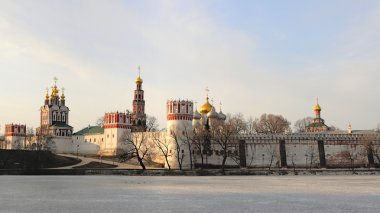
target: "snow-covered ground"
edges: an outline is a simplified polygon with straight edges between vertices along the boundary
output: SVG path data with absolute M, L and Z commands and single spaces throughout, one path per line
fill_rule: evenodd
M 279 177 L 253 176 L 201 177 L 138 177 L 124 176 L 0 176 L 0 212 L 136 212 L 225 212 L 290 212 L 380 212 L 380 176 L 283 176 Z

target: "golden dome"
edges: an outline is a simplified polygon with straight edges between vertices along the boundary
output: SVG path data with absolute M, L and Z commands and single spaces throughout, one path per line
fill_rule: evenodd
M 59 92 L 59 91 L 56 85 L 55 85 L 52 90 L 51 97 L 57 97 Z
M 319 104 L 317 104 L 316 106 L 315 104 L 314 111 L 321 111 L 321 108 Z
M 48 88 L 47 90 L 46 88 L 46 91 L 45 100 L 49 100 Z
M 318 102 L 319 102 L 318 97 L 317 100 L 315 107 L 314 105 L 314 111 L 321 111 L 321 108 Z
M 139 84 L 143 83 L 143 81 L 140 76 L 140 75 L 136 78 L 135 82 L 137 83 L 141 83 Z
M 206 102 L 200 109 L 200 113 L 202 114 L 206 114 L 210 112 L 211 111 L 213 107 L 209 102 L 209 98 L 207 96 Z
M 65 96 L 62 92 L 61 99 L 61 100 L 65 100 Z

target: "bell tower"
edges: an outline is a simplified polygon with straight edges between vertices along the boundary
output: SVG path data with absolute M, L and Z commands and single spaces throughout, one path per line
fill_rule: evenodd
M 140 66 L 138 67 L 139 71 L 139 74 L 135 81 L 136 85 L 136 89 L 134 91 L 133 107 L 132 120 L 132 131 L 137 132 L 146 131 L 146 122 L 145 105 L 144 94 L 144 90 L 142 90 L 142 85 L 143 81 L 140 75 Z

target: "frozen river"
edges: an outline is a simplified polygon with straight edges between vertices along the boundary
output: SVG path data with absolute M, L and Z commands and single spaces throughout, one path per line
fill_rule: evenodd
M 380 176 L 288 176 L 274 177 L 258 176 L 196 177 L 142 177 L 120 176 L 0 176 L 0 212 L 117 212 L 206 212 L 280 212 L 284 213 L 307 212 L 380 212 Z

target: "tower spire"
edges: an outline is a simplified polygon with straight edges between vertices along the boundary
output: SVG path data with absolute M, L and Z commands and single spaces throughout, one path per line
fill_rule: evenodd
M 45 103 L 44 101 L 45 105 L 47 105 L 49 104 L 49 90 L 50 89 L 46 88 Z
M 141 77 L 141 69 L 139 64 L 138 69 L 138 76 L 135 81 L 137 85 L 138 84 L 142 84 L 143 82 L 142 78 Z
M 65 95 L 64 94 L 65 88 L 63 86 L 61 89 L 62 91 L 61 100 L 65 100 Z
M 142 90 L 142 85 L 143 81 L 141 77 L 141 68 L 139 64 L 138 69 L 138 76 L 136 79 L 136 88 L 134 92 L 133 108 L 132 119 L 132 131 L 145 131 L 146 129 L 146 122 L 145 105 L 144 94 L 144 90 Z
M 48 100 L 49 99 L 49 95 L 48 92 L 49 94 L 49 89 L 47 87 L 46 90 L 45 100 Z

